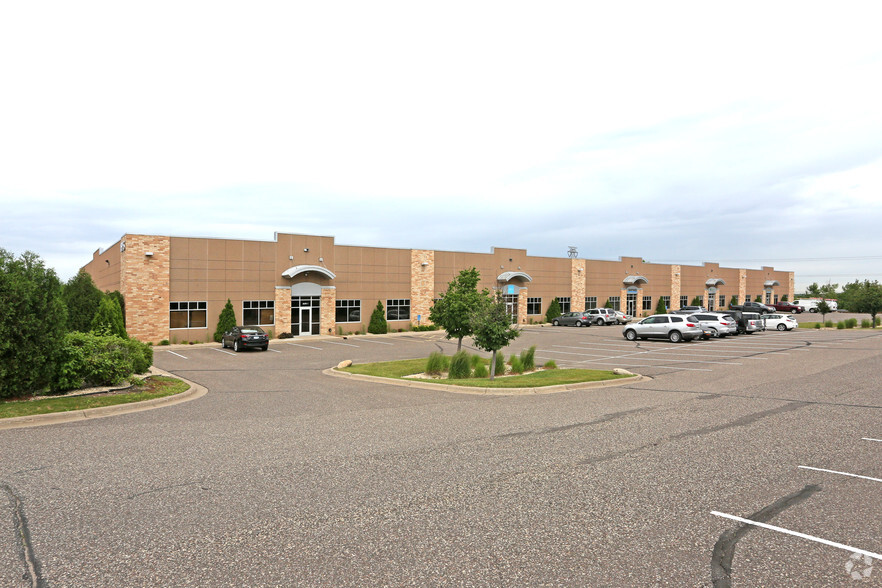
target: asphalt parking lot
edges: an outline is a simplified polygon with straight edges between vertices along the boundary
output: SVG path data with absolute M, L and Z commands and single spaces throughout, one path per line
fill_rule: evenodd
M 456 345 L 431 332 L 378 337 L 310 338 L 271 342 L 270 351 L 236 353 L 213 346 L 156 348 L 155 365 L 210 389 L 203 398 L 171 407 L 71 424 L 0 431 L 4 450 L 0 481 L 7 499 L 0 529 L 0 584 L 7 586 L 454 586 L 661 586 L 882 585 L 882 404 L 878 375 L 882 333 L 847 330 L 795 330 L 677 344 L 661 341 L 626 342 L 619 327 L 530 328 L 507 349 L 510 354 L 535 344 L 537 361 L 555 360 L 560 367 L 625 368 L 652 379 L 620 387 L 525 396 L 482 396 L 359 382 L 325 376 L 320 371 L 345 359 L 361 362 L 426 356 L 438 348 L 450 354 Z

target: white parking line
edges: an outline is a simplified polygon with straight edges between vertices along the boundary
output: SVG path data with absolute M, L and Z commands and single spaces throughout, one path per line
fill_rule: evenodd
M 706 368 L 688 368 L 675 366 L 659 365 L 637 364 L 632 364 L 600 360 L 585 360 L 576 362 L 577 363 L 609 363 L 614 365 L 617 367 L 644 367 L 660 369 L 671 369 L 685 371 L 703 371 L 710 372 L 714 370 Z
M 325 343 L 330 344 L 345 346 L 355 347 L 359 347 L 360 346 L 346 343 L 341 343 L 329 341 L 325 341 Z
M 179 357 L 186 359 L 188 359 L 187 357 L 178 353 L 168 350 L 165 351 L 168 353 L 170 353 Z
M 798 466 L 798 468 L 823 472 L 841 475 L 873 481 L 882 482 L 882 479 L 876 478 L 855 474 L 850 473 L 831 470 L 806 466 Z
M 603 356 L 597 354 L 568 352 L 543 349 L 538 351 L 546 353 L 554 353 L 567 355 L 602 357 L 600 360 L 583 360 L 586 361 L 598 361 L 608 360 L 613 361 L 628 358 L 632 359 L 636 356 L 640 356 L 643 361 L 663 361 L 675 363 L 708 364 L 733 365 L 743 365 L 736 362 L 731 362 L 699 360 L 679 360 L 666 357 L 662 358 L 653 358 L 645 356 L 656 351 L 654 350 Z
M 862 440 L 878 442 L 882 442 L 882 439 L 866 438 L 862 438 Z
M 359 339 L 359 342 L 365 342 L 377 344 L 389 345 L 393 345 L 392 343 L 380 341 L 376 341 L 369 339 Z
M 267 351 L 269 351 L 277 353 L 281 353 L 280 351 L 273 349 L 268 348 Z
M 318 350 L 321 350 L 322 348 L 310 346 L 308 345 L 294 343 L 290 343 L 286 342 L 287 345 L 302 347 Z
M 226 353 L 224 354 L 237 355 L 234 353 L 230 352 L 225 349 L 209 348 L 212 350 L 219 352 Z
M 774 526 L 715 511 L 710 511 L 713 515 L 725 518 L 771 530 L 787 534 L 841 549 L 854 553 L 865 555 L 875 559 L 882 560 L 882 554 L 875 553 L 817 537 L 779 527 Z

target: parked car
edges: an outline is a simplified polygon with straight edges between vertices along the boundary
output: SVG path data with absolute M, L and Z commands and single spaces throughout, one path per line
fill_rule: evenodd
M 585 311 L 592 315 L 592 317 L 594 324 L 599 325 L 608 325 L 617 324 L 616 312 L 611 309 L 607 308 L 595 308 Z
M 590 327 L 594 319 L 592 316 L 585 311 L 578 311 L 565 313 L 552 320 L 552 326 L 574 326 L 578 327 L 585 326 Z
M 665 338 L 674 343 L 696 339 L 704 335 L 704 331 L 697 321 L 693 317 L 676 314 L 661 314 L 648 317 L 636 323 L 626 325 L 623 329 L 623 336 L 631 342 L 637 339 L 658 338 Z
M 781 314 L 768 314 L 764 318 L 766 328 L 780 330 L 778 331 L 792 330 L 799 325 L 793 316 Z
M 722 318 L 725 322 L 729 323 L 730 330 L 729 335 L 736 336 L 740 334 L 738 331 L 738 322 L 735 316 L 736 311 L 709 311 L 708 314 L 716 315 Z
M 617 324 L 627 324 L 634 318 L 630 315 L 620 311 L 614 310 L 616 317 Z
M 729 310 L 737 310 L 747 312 L 752 312 L 762 314 L 771 313 L 775 312 L 775 308 L 766 305 L 759 302 L 748 301 L 741 305 L 737 305 L 729 304 Z
M 222 335 L 222 348 L 232 347 L 234 351 L 238 352 L 243 349 L 256 348 L 267 351 L 269 338 L 265 331 L 259 327 L 249 326 L 236 326 Z
M 701 326 L 710 332 L 710 336 L 722 338 L 727 336 L 737 330 L 737 325 L 733 317 L 726 315 L 711 313 L 694 313 L 693 317 L 699 322 Z
M 697 312 L 707 312 L 705 307 L 700 306 L 686 305 L 688 306 L 683 306 L 679 309 L 671 312 L 671 314 L 693 314 Z
M 752 312 L 734 311 L 730 311 L 731 316 L 735 317 L 737 324 L 737 332 L 740 334 L 752 334 L 764 330 L 764 327 L 761 314 Z
M 803 312 L 805 308 L 799 305 L 785 301 L 781 301 L 771 305 L 775 309 L 780 312 L 790 312 L 799 313 Z

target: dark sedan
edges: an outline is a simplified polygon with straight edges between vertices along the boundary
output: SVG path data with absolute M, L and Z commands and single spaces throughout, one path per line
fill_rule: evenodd
M 266 351 L 268 348 L 268 336 L 265 331 L 259 327 L 247 326 L 237 326 L 223 334 L 222 341 L 223 348 L 231 347 L 237 352 L 244 349 L 253 348 L 257 348 Z

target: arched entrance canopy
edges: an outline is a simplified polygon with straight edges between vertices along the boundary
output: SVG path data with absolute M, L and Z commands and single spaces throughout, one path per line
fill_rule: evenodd
M 623 284 L 628 286 L 632 286 L 637 285 L 641 283 L 646 285 L 648 283 L 648 279 L 643 276 L 637 275 L 629 275 L 623 280 Z
M 769 280 L 765 281 L 764 286 L 766 288 L 771 288 L 776 286 L 780 286 L 780 283 L 776 280 Z
M 532 278 L 527 274 L 523 272 L 517 271 L 508 271 L 510 272 L 505 272 L 499 275 L 497 279 L 500 282 L 507 282 L 514 278 L 519 278 L 523 280 L 528 282 L 532 282 Z
M 314 272 L 325 276 L 331 279 L 335 279 L 336 278 L 335 274 L 326 268 L 320 266 L 310 265 L 301 265 L 297 266 L 293 266 L 282 273 L 282 276 L 286 278 L 293 278 L 301 273 Z
M 721 285 L 725 285 L 725 281 L 722 279 L 715 278 L 711 278 L 706 281 L 706 287 L 715 287 Z

